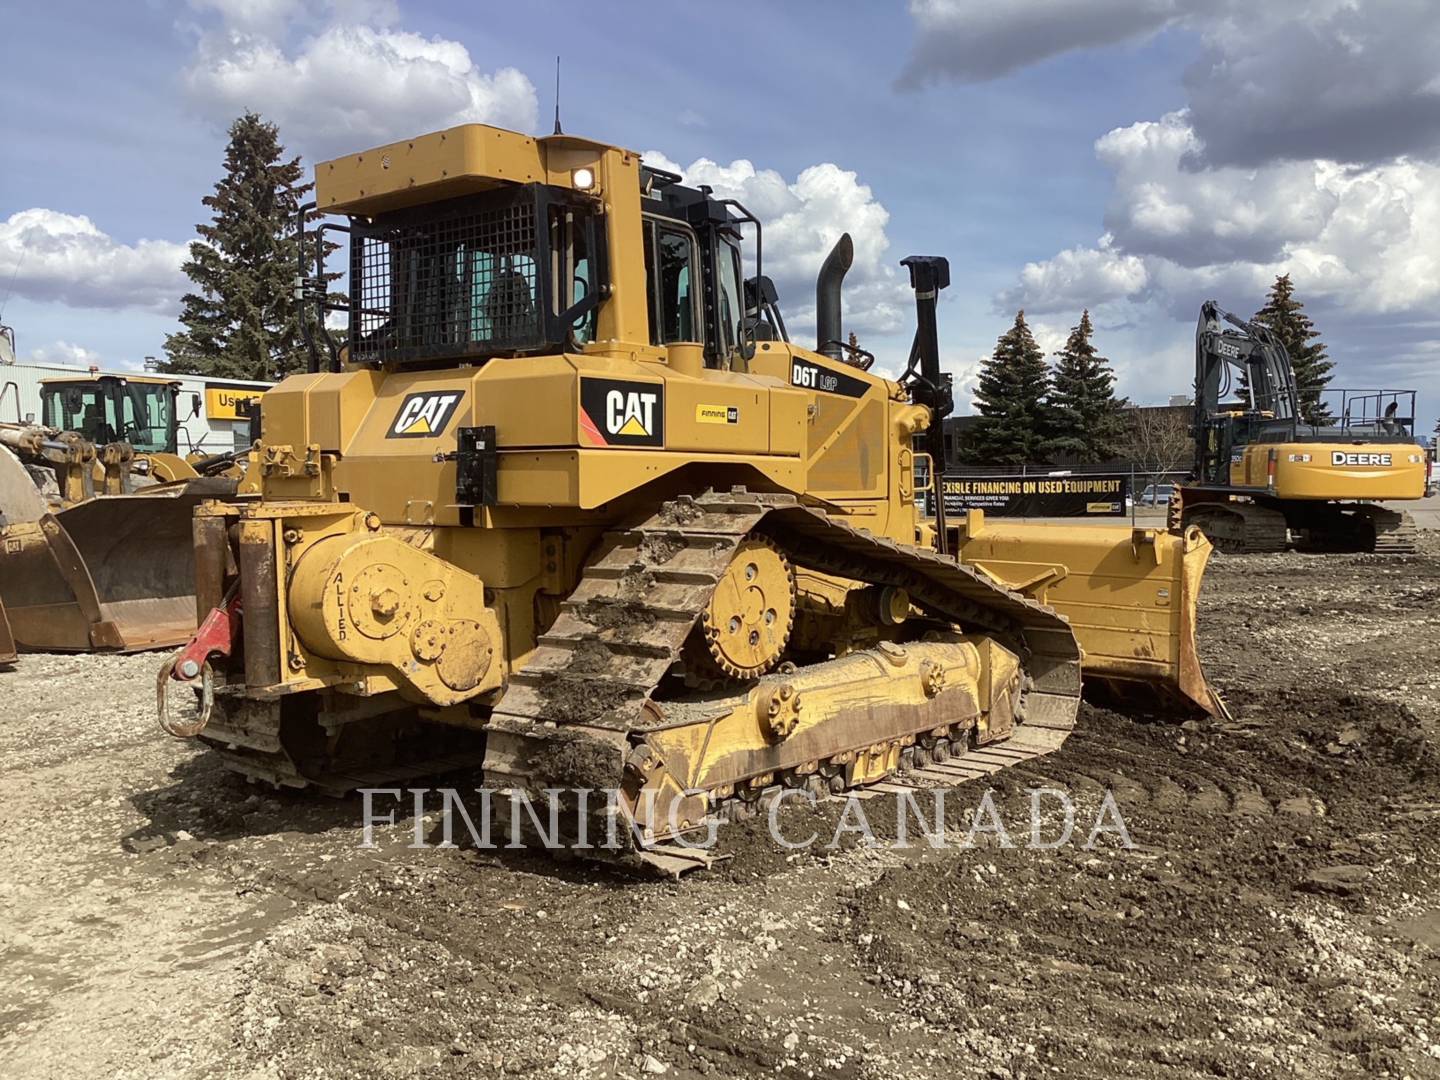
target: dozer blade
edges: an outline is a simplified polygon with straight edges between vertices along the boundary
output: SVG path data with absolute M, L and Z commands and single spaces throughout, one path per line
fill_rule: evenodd
M 6 610 L 16 646 L 23 651 L 134 651 L 175 646 L 186 641 L 197 625 L 191 516 L 199 502 L 233 493 L 233 482 L 207 480 L 155 486 L 144 494 L 98 498 L 42 516 L 39 521 L 9 525 L 0 535 L 0 602 Z
M 958 523 L 958 554 L 961 561 L 1050 606 L 1068 619 L 1083 652 L 1082 666 L 1086 697 L 1129 710 L 1228 717 L 1223 699 L 1208 685 L 1197 651 L 1196 614 L 1201 581 L 1212 547 L 1197 528 L 1178 536 L 1161 530 L 1123 526 L 1040 524 L 988 519 L 979 511 L 969 511 Z

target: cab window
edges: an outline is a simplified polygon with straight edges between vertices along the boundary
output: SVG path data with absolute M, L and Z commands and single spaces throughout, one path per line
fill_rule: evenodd
M 596 260 L 589 248 L 591 236 L 580 216 L 572 209 L 553 207 L 551 211 L 551 249 L 550 260 L 554 279 L 551 289 L 553 314 L 559 315 L 583 301 L 596 287 L 595 274 Z M 593 307 L 573 322 L 572 328 L 575 344 L 583 345 L 595 340 L 598 307 Z
M 657 345 L 698 340 L 695 295 L 695 240 L 689 231 L 649 221 L 646 225 L 646 262 L 651 315 L 651 343 Z
M 717 267 L 717 300 L 721 358 L 727 358 L 736 350 L 738 325 L 743 313 L 740 288 L 740 258 L 738 249 L 727 241 L 717 245 L 716 251 Z

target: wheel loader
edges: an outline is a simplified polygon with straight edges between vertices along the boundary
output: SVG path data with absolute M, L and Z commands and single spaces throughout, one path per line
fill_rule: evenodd
M 951 406 L 936 339 L 936 296 L 950 283 L 944 258 L 906 258 L 919 327 L 908 364 L 897 379 L 869 369 L 870 358 L 842 342 L 842 281 L 854 247 L 842 236 L 817 279 L 818 339 L 813 349 L 790 340 L 763 260 L 762 223 L 739 203 L 690 186 L 625 149 L 563 134 L 540 138 L 467 124 L 318 164 L 317 205 L 349 230 L 348 344 L 267 392 L 256 459 L 261 495 L 248 503 L 213 501 L 197 509 L 194 535 L 200 630 L 159 672 L 161 726 L 210 745 L 234 771 L 271 784 L 341 793 L 481 763 L 487 787 L 513 792 L 614 791 L 633 859 L 674 859 L 657 848 L 710 821 L 747 814 L 777 785 L 834 793 L 879 781 L 909 762 L 1003 744 L 1020 760 L 1056 748 L 1074 725 L 1082 687 L 1179 715 L 1224 708 L 1206 685 L 1194 647 L 1195 600 L 1209 547 L 1197 532 L 1025 526 L 921 518 L 916 478 L 927 452 L 915 447 Z M 171 700 L 187 687 L 199 695 L 199 715 L 181 716 Z M 321 257 L 298 292 L 323 303 Z
M 1407 553 L 1415 551 L 1417 531 L 1409 514 L 1379 504 L 1383 501 L 1418 500 L 1426 494 L 1429 467 L 1425 450 L 1414 438 L 1415 390 L 1329 390 L 1316 404 L 1334 405 L 1339 415 L 1305 415 L 1289 355 L 1276 333 L 1261 323 L 1244 320 L 1207 301 L 1197 322 L 1194 422 L 1195 461 L 1192 479 L 1177 487 L 1169 515 L 1179 528 L 1199 526 L 1220 550 L 1237 554 L 1284 550 L 1293 543 L 1309 550 Z
M 56 424 L 89 420 L 84 432 L 46 424 L 0 421 L 0 604 L 8 617 L 1 628 L 12 647 L 33 651 L 137 650 L 173 647 L 186 641 L 195 627 L 191 514 L 203 500 L 236 493 L 233 455 L 201 461 L 198 468 L 166 450 L 158 434 L 168 430 L 173 447 L 175 385 L 167 380 L 100 378 L 50 381 L 42 388 L 43 418 Z M 140 448 L 153 456 L 145 473 L 136 473 L 136 446 L 120 436 L 141 437 Z M 177 473 L 174 482 L 156 482 Z M 87 434 L 106 440 L 99 446 Z M 130 417 L 122 427 L 116 417 Z
M 244 475 L 245 454 L 238 452 L 210 455 L 194 451 L 181 455 L 180 382 L 160 376 L 96 374 L 43 379 L 40 390 L 42 424 L 55 430 L 75 433 L 98 446 L 129 447 L 129 481 L 130 487 L 192 479 L 198 476 L 228 476 L 238 482 Z M 191 417 L 198 416 L 200 401 L 198 394 L 192 396 Z

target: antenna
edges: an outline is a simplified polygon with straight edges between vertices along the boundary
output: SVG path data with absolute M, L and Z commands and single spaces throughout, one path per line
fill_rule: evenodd
M 555 109 L 554 135 L 559 135 L 563 134 L 560 118 L 560 66 L 561 58 L 557 54 L 556 61 Z

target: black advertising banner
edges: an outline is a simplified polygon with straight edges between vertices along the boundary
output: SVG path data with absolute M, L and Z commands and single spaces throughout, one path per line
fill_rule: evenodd
M 1064 476 L 1022 475 L 1011 476 L 946 474 L 942 479 L 947 514 L 958 514 L 967 509 L 980 509 L 995 516 L 1055 517 L 1087 516 L 1125 516 L 1129 476 L 1124 474 L 1068 475 Z

